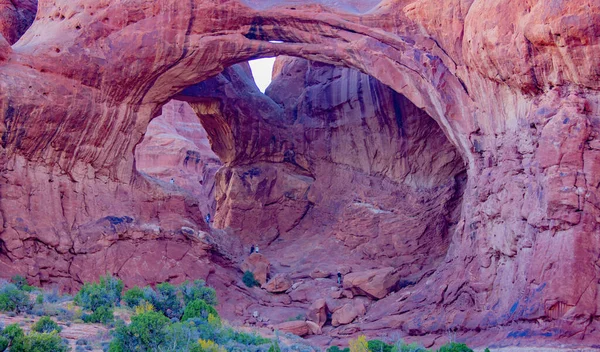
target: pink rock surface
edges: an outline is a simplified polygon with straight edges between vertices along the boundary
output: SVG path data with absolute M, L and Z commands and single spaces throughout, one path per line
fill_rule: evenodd
M 599 160 L 599 4 L 590 1 L 432 0 L 275 2 L 213 1 L 40 1 L 35 21 L 22 37 L 18 2 L 4 2 L 0 8 L 0 117 L 1 145 L 0 212 L 2 220 L 0 270 L 3 276 L 24 273 L 33 284 L 58 285 L 69 290 L 108 271 L 121 276 L 130 285 L 204 277 L 226 295 L 221 310 L 246 312 L 260 302 L 277 317 L 325 296 L 335 280 L 315 279 L 290 293 L 290 301 L 302 306 L 288 307 L 258 291 L 244 301 L 236 269 L 243 258 L 242 246 L 256 241 L 273 262 L 274 273 L 293 271 L 307 279 L 318 262 L 331 268 L 348 263 L 356 272 L 379 267 L 397 267 L 404 281 L 400 290 L 372 304 L 361 321 L 331 332 L 331 336 L 400 332 L 415 335 L 458 329 L 477 344 L 478 337 L 498 341 L 514 336 L 540 344 L 546 341 L 590 345 L 598 340 L 600 229 Z M 167 188 L 136 170 L 134 151 L 154 117 L 171 98 L 186 99 L 198 115 L 224 168 L 217 175 L 215 230 L 207 228 L 197 199 L 185 191 Z M 283 81 L 269 90 L 270 99 L 251 89 L 245 67 L 222 69 L 252 58 L 275 55 L 299 56 L 325 64 L 289 60 L 277 70 Z M 330 67 L 328 62 L 356 68 L 374 79 L 353 70 Z M 302 78 L 291 87 L 292 77 Z

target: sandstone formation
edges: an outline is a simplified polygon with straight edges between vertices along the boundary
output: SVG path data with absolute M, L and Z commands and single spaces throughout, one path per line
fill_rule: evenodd
M 271 265 L 269 261 L 266 257 L 261 254 L 257 253 L 252 253 L 242 264 L 240 268 L 242 272 L 248 271 L 252 272 L 256 281 L 257 281 L 262 285 L 266 284 L 270 275 L 270 269 Z M 274 284 L 274 288 L 278 287 Z
M 332 325 L 336 326 L 348 324 L 352 322 L 357 318 L 365 314 L 366 310 L 365 306 L 359 301 L 353 301 L 355 302 L 348 303 L 344 305 L 340 308 L 334 311 L 332 315 Z
M 286 274 L 277 274 L 266 283 L 263 288 L 267 291 L 273 293 L 280 293 L 285 292 L 292 287 L 292 282 Z
M 0 270 L 3 276 L 24 273 L 32 283 L 72 289 L 109 271 L 132 285 L 202 277 L 230 296 L 223 302 L 237 302 L 242 315 L 259 303 L 274 311 L 324 298 L 334 279 L 312 277 L 287 295 L 248 292 L 238 286 L 238 264 L 245 259 L 242 247 L 257 243 L 273 263 L 274 273 L 293 271 L 309 279 L 318 261 L 331 272 L 344 263 L 356 271 L 393 266 L 401 276 L 397 291 L 371 304 L 359 323 L 340 327 L 331 336 L 399 332 L 409 335 L 438 334 L 453 328 L 472 338 L 542 344 L 553 340 L 588 345 L 598 340 L 600 229 L 600 57 L 600 3 L 587 1 L 485 0 L 295 1 L 226 0 L 222 2 L 43 0 L 29 30 L 19 37 L 32 15 L 32 2 L 13 1 L 0 3 L 0 165 L 0 241 Z M 165 103 L 174 98 L 188 102 L 204 126 L 213 150 L 224 166 L 215 176 L 216 215 L 212 230 L 205 223 L 198 196 L 138 172 L 134 150 Z M 275 82 L 264 96 L 253 87 L 246 66 L 231 66 L 249 59 L 277 55 L 297 56 L 313 61 L 286 59 L 278 64 Z M 336 324 L 352 322 L 359 296 L 334 311 Z M 225 313 L 237 309 L 221 304 Z
M 324 326 L 327 320 L 327 316 L 328 310 L 326 302 L 324 299 L 318 299 L 311 304 L 306 315 L 307 319 L 317 324 L 321 328 Z
M 211 149 L 207 134 L 193 110 L 187 103 L 178 101 L 171 101 L 162 107 L 162 114 L 151 121 L 141 142 L 135 149 L 136 168 L 139 172 L 159 180 L 165 188 L 171 188 L 186 191 L 197 199 L 202 213 L 214 214 L 216 206 L 215 199 L 215 186 L 214 177 L 221 164 L 218 158 Z
M 361 294 L 370 296 L 379 299 L 383 298 L 389 294 L 392 289 L 396 288 L 399 280 L 399 276 L 398 271 L 394 268 L 389 267 L 385 268 L 375 269 L 347 274 L 344 278 L 343 284 L 344 288 L 348 288 L 355 294 Z

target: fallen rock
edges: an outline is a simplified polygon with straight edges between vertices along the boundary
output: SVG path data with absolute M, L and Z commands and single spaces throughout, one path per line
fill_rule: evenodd
M 356 295 L 366 295 L 378 299 L 384 298 L 394 287 L 397 283 L 400 275 L 396 269 L 388 266 L 387 268 L 375 269 L 347 274 L 343 279 L 343 284 L 344 288 L 349 289 Z
M 317 268 L 316 269 L 312 271 L 310 275 L 312 279 L 321 278 L 327 278 L 332 274 L 328 271 Z
M 291 321 L 278 324 L 274 326 L 275 329 L 285 333 L 291 333 L 298 336 L 305 336 L 311 333 L 311 329 L 306 321 L 296 320 L 298 321 Z
M 266 291 L 273 293 L 281 293 L 286 291 L 292 287 L 292 282 L 286 274 L 278 274 L 274 277 L 267 283 L 262 286 Z
M 243 272 L 248 271 L 252 272 L 254 274 L 254 278 L 262 285 L 267 282 L 267 277 L 270 271 L 270 262 L 266 257 L 259 253 L 253 253 L 243 262 L 240 268 Z
M 363 303 L 358 301 L 354 301 L 344 305 L 339 309 L 334 312 L 332 316 L 332 325 L 334 326 L 345 325 L 351 323 L 355 319 L 360 316 L 364 315 L 366 313 L 366 309 Z
M 324 326 L 327 320 L 327 314 L 328 308 L 325 299 L 319 299 L 312 303 L 312 304 L 309 308 L 306 316 L 308 320 L 317 324 L 321 328 Z

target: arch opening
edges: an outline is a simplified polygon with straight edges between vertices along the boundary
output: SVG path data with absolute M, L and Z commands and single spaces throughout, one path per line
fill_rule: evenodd
M 281 55 L 277 60 L 271 84 L 263 95 L 255 85 L 248 64 L 238 64 L 225 69 L 220 75 L 185 89 L 175 97 L 186 110 L 195 112 L 196 123 L 205 130 L 213 152 L 223 164 L 214 175 L 214 198 L 208 199 L 213 217 L 212 227 L 239 238 L 243 249 L 237 253 L 242 261 L 251 245 L 258 245 L 274 266 L 272 275 L 281 274 L 309 278 L 313 272 L 335 273 L 347 266 L 358 272 L 375 268 L 394 268 L 398 284 L 387 288 L 390 294 L 416 283 L 431 274 L 446 255 L 454 229 L 460 218 L 462 197 L 466 181 L 466 171 L 461 155 L 434 120 L 405 97 L 374 78 L 357 70 Z M 299 307 L 292 304 L 268 311 L 276 323 L 283 310 L 290 315 Z M 330 282 L 306 282 L 315 286 L 316 292 L 329 289 Z M 163 111 L 176 103 L 170 102 Z M 161 154 L 159 145 L 155 154 Z

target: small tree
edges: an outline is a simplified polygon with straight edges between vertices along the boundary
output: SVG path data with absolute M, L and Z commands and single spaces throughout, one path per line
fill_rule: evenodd
M 49 317 L 47 316 L 42 316 L 36 323 L 32 325 L 32 330 L 36 332 L 43 333 L 50 333 L 54 331 L 58 333 L 62 332 L 62 327 L 61 327 L 54 321 Z

